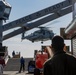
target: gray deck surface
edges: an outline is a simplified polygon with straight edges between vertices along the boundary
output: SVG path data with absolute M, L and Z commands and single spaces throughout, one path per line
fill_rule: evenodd
M 28 74 L 28 71 L 23 72 L 19 73 L 17 72 L 19 71 L 5 71 L 4 70 L 3 75 L 35 75 L 33 74 Z
M 34 75 L 32 74 L 28 74 L 27 67 L 28 69 L 28 63 L 31 59 L 32 61 L 32 58 L 25 58 L 25 72 L 18 73 L 20 66 L 20 58 L 12 58 L 10 59 L 9 59 L 4 69 L 3 74 L 4 75 Z

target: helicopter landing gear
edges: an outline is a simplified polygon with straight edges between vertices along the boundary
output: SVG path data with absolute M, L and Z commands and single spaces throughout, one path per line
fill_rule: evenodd
M 34 43 L 34 41 L 31 42 Z
M 43 41 L 41 41 L 41 44 L 43 44 Z

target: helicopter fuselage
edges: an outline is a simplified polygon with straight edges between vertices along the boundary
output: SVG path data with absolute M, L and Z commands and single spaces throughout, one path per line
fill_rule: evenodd
M 29 40 L 33 42 L 38 41 L 44 41 L 51 40 L 54 35 L 53 31 L 52 30 L 50 31 L 46 30 L 48 31 L 37 31 L 33 33 L 32 33 L 29 35 L 24 37 L 28 40 Z

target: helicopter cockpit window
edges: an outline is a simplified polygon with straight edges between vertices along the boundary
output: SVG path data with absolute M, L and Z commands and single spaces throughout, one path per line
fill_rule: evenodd
M 36 35 L 37 35 L 41 32 L 37 31 L 33 34 Z

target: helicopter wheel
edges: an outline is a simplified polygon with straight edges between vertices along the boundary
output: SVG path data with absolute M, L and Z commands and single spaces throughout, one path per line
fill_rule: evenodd
M 41 44 L 43 44 L 43 41 L 41 41 Z
M 34 41 L 31 42 L 34 43 Z

